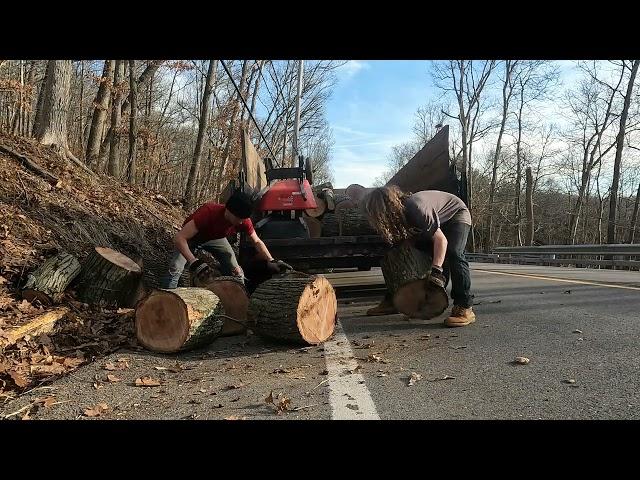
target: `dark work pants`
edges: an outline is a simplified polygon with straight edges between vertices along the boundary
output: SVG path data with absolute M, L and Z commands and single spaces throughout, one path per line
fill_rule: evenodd
M 450 278 L 452 283 L 451 295 L 455 306 L 467 308 L 472 306 L 472 298 L 470 292 L 471 283 L 469 265 L 464 253 L 468 235 L 470 229 L 470 225 L 459 222 L 451 221 L 444 224 L 440 227 L 448 242 L 446 255 L 443 267 L 443 272 L 448 284 Z M 421 239 L 416 242 L 416 248 L 429 252 L 431 256 L 433 252 L 433 245 L 431 240 L 423 240 Z M 388 291 L 384 299 L 391 304 L 391 298 Z

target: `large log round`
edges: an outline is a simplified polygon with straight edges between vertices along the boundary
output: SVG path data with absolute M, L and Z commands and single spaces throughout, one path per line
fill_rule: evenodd
M 142 283 L 142 270 L 140 266 L 128 257 L 118 252 L 108 248 L 96 247 L 83 263 L 78 283 L 78 298 L 85 303 L 106 306 L 113 306 L 129 308 L 134 306 L 141 293 Z
M 302 216 L 303 220 L 307 226 L 309 233 L 310 238 L 319 238 L 322 233 L 322 221 L 312 217 Z
M 361 185 L 357 184 L 350 184 L 345 190 L 345 194 L 348 196 L 357 204 L 363 199 L 367 192 L 366 188 Z
M 256 325 L 252 328 L 259 335 L 269 338 L 293 343 L 314 345 L 324 342 L 333 334 L 337 317 L 337 302 L 335 292 L 328 280 L 322 276 L 290 276 L 282 278 L 274 278 L 265 282 L 257 288 L 250 298 L 249 307 L 249 319 Z
M 77 276 L 81 270 L 81 266 L 78 260 L 73 255 L 62 252 L 48 259 L 35 271 L 29 275 L 22 291 L 22 297 L 30 302 L 37 299 L 44 305 L 50 305 L 58 301 L 67 287 Z
M 221 300 L 209 289 L 192 287 L 193 288 L 178 288 L 170 290 L 154 290 L 137 304 L 135 315 L 135 321 L 137 340 L 146 348 L 153 351 L 168 353 L 182 351 L 206 345 L 216 339 L 221 333 L 225 320 L 225 313 Z
M 342 236 L 376 235 L 376 232 L 371 226 L 365 213 L 358 208 L 346 208 L 344 209 L 337 209 L 336 214 L 339 226 L 339 234 Z
M 221 301 L 226 316 L 223 327 L 220 333 L 221 337 L 238 335 L 246 332 L 247 313 L 248 309 L 249 299 L 247 292 L 241 280 L 236 277 L 230 276 L 219 276 L 209 280 L 205 283 L 195 285 L 211 290 Z
M 316 202 L 316 208 L 309 208 L 304 211 L 310 217 L 316 218 L 320 217 L 324 214 L 327 209 L 327 205 L 324 199 L 320 198 L 321 197 L 315 194 L 314 193 L 314 197 Z
M 398 311 L 410 317 L 426 319 L 434 318 L 444 312 L 449 302 L 446 291 L 429 283 L 428 279 L 431 269 L 432 259 L 427 253 L 408 244 L 403 244 L 389 250 L 381 261 L 381 267 L 387 287 L 392 296 L 394 305 Z

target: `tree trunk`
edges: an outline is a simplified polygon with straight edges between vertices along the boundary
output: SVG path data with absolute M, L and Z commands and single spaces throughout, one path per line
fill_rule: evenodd
M 66 253 L 61 253 L 48 259 L 34 272 L 28 276 L 27 281 L 22 290 L 22 297 L 31 302 L 37 299 L 44 305 L 50 305 L 59 301 L 62 293 L 81 271 L 81 267 L 79 262 L 73 255 Z
M 231 144 L 233 140 L 233 135 L 236 119 L 237 121 L 238 110 L 241 105 L 241 99 L 238 97 L 234 105 L 229 126 L 224 150 L 222 156 L 223 161 L 222 170 L 222 174 L 223 178 L 227 178 L 228 174 L 235 171 L 235 164 L 231 165 L 229 163 Z M 242 68 L 241 79 L 239 87 L 239 92 L 243 91 L 246 80 L 248 65 L 248 61 L 244 60 Z
M 193 156 L 185 191 L 185 196 L 187 207 L 193 207 L 196 199 L 196 191 L 195 184 L 196 178 L 200 163 L 202 148 L 209 121 L 210 101 L 212 90 L 213 82 L 217 67 L 217 60 L 210 60 L 208 69 L 202 101 L 200 119 L 196 144 Z
M 135 184 L 136 179 L 137 161 L 136 163 L 137 137 L 137 111 L 138 107 L 137 92 L 137 84 L 135 78 L 135 68 L 136 64 L 135 60 L 129 60 L 130 92 L 129 99 L 131 99 L 130 106 L 129 146 L 129 150 L 127 166 L 127 177 L 130 184 Z
M 328 280 L 322 276 L 308 276 L 300 277 L 291 276 L 280 278 L 273 278 L 261 284 L 252 294 L 249 304 L 249 319 L 255 323 L 254 331 L 264 337 L 295 343 L 308 344 L 314 345 L 322 343 L 331 337 L 334 331 L 337 318 L 337 302 L 335 292 Z
M 489 209 L 488 228 L 487 251 L 490 252 L 493 246 L 493 224 L 495 201 L 495 195 L 497 180 L 498 163 L 501 152 L 501 145 L 502 139 L 505 129 L 508 114 L 509 102 L 511 95 L 511 79 L 512 65 L 510 60 L 505 60 L 505 78 L 503 83 L 502 94 L 503 101 L 502 108 L 502 117 L 493 158 L 492 173 L 489 195 Z
M 141 345 L 152 351 L 168 353 L 183 351 L 206 345 L 218 338 L 222 330 L 225 320 L 225 313 L 222 302 L 212 291 L 202 288 L 177 288 L 170 290 L 154 290 L 137 304 L 135 315 L 136 335 Z
M 613 177 L 610 193 L 609 220 L 607 228 L 607 243 L 615 243 L 616 237 L 615 223 L 617 208 L 617 201 L 622 154 L 624 146 L 624 139 L 629 108 L 634 84 L 638 68 L 640 64 L 640 60 L 634 60 L 632 65 L 630 79 L 628 84 L 622 112 L 620 118 L 620 125 L 618 134 L 616 140 L 616 148 Z
M 134 306 L 140 292 L 142 275 L 142 268 L 126 256 L 108 248 L 96 247 L 83 263 L 78 283 L 78 298 L 85 303 L 97 305 L 115 306 L 128 308 Z
M 42 112 L 38 122 L 34 126 L 34 133 L 37 140 L 44 145 L 54 145 L 67 151 L 67 122 L 69 106 L 69 95 L 71 75 L 71 60 L 48 60 L 45 84 L 43 89 Z
M 431 270 L 432 259 L 427 253 L 407 244 L 403 244 L 389 250 L 380 263 L 387 288 L 393 299 L 394 305 L 398 311 L 412 318 L 430 319 L 441 314 L 447 308 L 449 300 L 445 290 L 431 285 L 427 280 Z
M 526 238 L 526 245 L 533 245 L 534 235 L 534 222 L 533 199 L 533 180 L 531 167 L 527 167 L 526 172 L 526 211 L 527 215 Z
M 116 60 L 114 80 L 114 84 L 115 94 L 112 108 L 111 123 L 111 136 L 109 148 L 108 165 L 107 172 L 115 178 L 119 180 L 121 170 L 119 151 L 120 143 L 120 133 L 119 131 L 122 113 L 122 102 L 124 95 L 123 87 L 124 85 L 124 70 L 125 60 Z
M 91 166 L 95 165 L 99 157 L 101 141 L 105 127 L 109 105 L 112 79 L 115 62 L 114 60 L 105 60 L 102 76 L 100 80 L 100 85 L 94 103 L 94 111 L 92 117 L 86 149 L 86 163 Z
M 639 211 L 640 203 L 640 182 L 638 188 L 636 195 L 634 208 L 632 216 L 631 223 L 628 236 L 628 243 L 633 243 L 634 241 L 635 232 L 638 220 Z

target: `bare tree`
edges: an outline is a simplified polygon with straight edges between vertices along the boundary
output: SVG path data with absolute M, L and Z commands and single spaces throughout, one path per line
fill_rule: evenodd
M 110 99 L 113 71 L 115 64 L 115 60 L 105 60 L 99 87 L 94 103 L 94 111 L 92 117 L 90 130 L 86 148 L 86 163 L 91 166 L 97 162 L 99 156 L 102 137 L 105 128 Z
M 620 117 L 619 129 L 616 140 L 616 150 L 615 154 L 613 178 L 610 192 L 609 219 L 607 229 L 607 243 L 615 243 L 616 239 L 616 225 L 615 221 L 616 217 L 618 196 L 618 191 L 620 179 L 620 171 L 627 121 L 633 88 L 640 60 L 632 60 L 630 68 L 630 77 L 628 81 L 623 108 Z M 623 73 L 627 67 L 627 62 L 623 60 L 622 67 Z
M 119 148 L 120 144 L 120 134 L 119 130 L 122 113 L 122 102 L 124 95 L 124 60 L 116 60 L 114 79 L 114 98 L 112 104 L 111 127 L 111 135 L 107 169 L 109 174 L 115 178 L 119 178 L 121 169 L 120 168 Z
M 137 126 L 137 111 L 138 107 L 137 98 L 137 83 L 135 78 L 136 60 L 129 60 L 129 70 L 130 92 L 129 96 L 130 100 L 129 137 L 129 149 L 127 165 L 127 179 L 130 184 L 135 184 L 136 174 Z
M 209 64 L 206 76 L 204 92 L 202 97 L 201 112 L 196 143 L 185 191 L 186 204 L 190 207 L 194 206 L 195 200 L 195 188 L 196 176 L 199 170 L 201 156 L 205 135 L 209 120 L 210 105 L 214 79 L 217 67 L 217 60 L 209 60 Z

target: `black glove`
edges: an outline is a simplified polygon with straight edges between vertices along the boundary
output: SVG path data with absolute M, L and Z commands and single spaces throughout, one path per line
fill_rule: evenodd
M 212 270 L 208 264 L 201 259 L 197 259 L 192 263 L 190 264 L 189 269 L 192 275 L 199 277 L 211 274 Z
M 446 284 L 446 279 L 442 271 L 435 267 L 433 267 L 431 271 L 431 273 L 429 277 L 429 282 L 432 284 L 444 289 Z
M 272 260 L 267 263 L 267 267 L 271 272 L 276 273 L 283 273 L 288 270 L 293 270 L 293 267 L 292 267 L 286 263 L 280 260 L 274 260 L 276 259 Z

